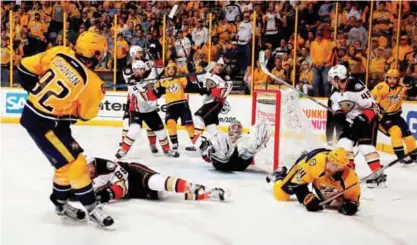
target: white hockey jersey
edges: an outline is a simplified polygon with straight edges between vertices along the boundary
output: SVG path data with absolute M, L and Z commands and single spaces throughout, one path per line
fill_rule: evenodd
M 332 94 L 330 98 L 332 102 L 332 109 L 337 112 L 341 112 L 347 115 L 345 116 L 352 120 L 360 114 L 367 109 L 378 110 L 378 107 L 369 90 L 361 81 L 349 78 L 347 82 L 345 91 L 343 92 L 337 91 Z
M 233 87 L 233 83 L 230 81 L 226 81 L 218 75 L 210 73 L 211 72 L 207 72 L 205 73 L 197 76 L 198 81 L 203 83 L 204 88 L 206 88 L 208 92 L 208 94 L 203 95 L 203 103 L 205 104 L 220 100 L 225 101 L 228 95 L 231 91 Z
M 152 84 L 155 82 L 158 75 L 156 68 L 151 68 L 148 76 L 144 79 L 138 79 L 134 81 L 136 85 L 128 86 L 128 93 L 130 97 L 134 99 L 133 107 L 135 111 L 142 113 L 148 113 L 157 110 L 158 106 L 157 101 L 158 98 L 152 88 Z M 135 79 L 132 75 L 129 80 Z M 143 82 L 140 80 L 147 80 Z M 152 81 L 153 78 L 155 81 Z
M 96 169 L 95 174 L 96 177 L 92 179 L 92 183 L 94 191 L 96 192 L 105 188 L 110 187 L 114 185 L 120 186 L 123 190 L 122 196 L 125 196 L 128 192 L 128 185 L 129 187 L 128 178 L 128 172 L 122 167 L 120 165 L 108 160 L 100 158 L 96 158 L 92 159 L 88 159 L 95 162 Z

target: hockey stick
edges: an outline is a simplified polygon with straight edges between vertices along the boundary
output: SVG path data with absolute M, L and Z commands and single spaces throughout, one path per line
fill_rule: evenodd
M 343 190 L 334 195 L 328 199 L 323 201 L 318 204 L 322 206 L 323 206 L 329 203 L 342 195 L 357 185 L 361 183 L 362 183 L 375 175 L 396 164 L 401 161 L 405 158 L 416 152 L 417 152 L 417 149 L 414 149 L 414 150 L 407 153 L 404 157 L 400 158 L 397 159 L 391 162 L 387 165 L 380 169 L 359 180 L 359 181 L 355 183 Z
M 139 82 L 144 82 L 161 80 L 166 79 L 172 79 L 185 77 L 201 75 L 207 72 L 203 70 L 204 71 L 193 73 L 182 74 L 171 76 L 157 77 L 155 78 L 142 80 Z M 106 86 L 108 88 L 124 88 L 128 86 L 133 84 L 122 84 L 112 85 L 114 84 Z
M 326 105 L 317 100 L 310 96 L 297 89 L 282 79 L 274 75 L 270 72 L 269 71 L 264 64 L 261 66 L 262 71 L 275 80 L 287 86 L 298 93 L 299 94 L 309 99 L 315 103 L 326 109 L 334 114 L 336 113 L 335 111 Z

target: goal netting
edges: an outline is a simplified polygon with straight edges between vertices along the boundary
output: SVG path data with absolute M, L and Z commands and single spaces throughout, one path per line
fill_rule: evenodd
M 266 147 L 259 152 L 255 157 L 255 166 L 269 172 L 271 172 L 281 166 L 291 167 L 296 159 L 304 152 L 317 148 L 324 147 L 324 142 L 320 140 L 319 134 L 315 132 L 311 123 L 306 116 L 301 106 L 299 95 L 296 91 L 287 88 L 278 90 L 256 90 L 253 92 L 252 109 L 252 124 L 259 120 L 264 119 L 271 125 L 272 131 L 272 136 Z

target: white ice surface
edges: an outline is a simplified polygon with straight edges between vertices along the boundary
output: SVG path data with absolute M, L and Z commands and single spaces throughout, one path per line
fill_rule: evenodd
M 346 217 L 330 209 L 319 213 L 309 213 L 297 202 L 276 202 L 264 183 L 265 175 L 254 171 L 227 174 L 215 172 L 211 166 L 200 160 L 197 153 L 188 153 L 181 149 L 182 156 L 178 159 L 166 158 L 160 153 L 155 156 L 150 153 L 144 133 L 133 148 L 129 158 L 140 157 L 140 161 L 160 172 L 183 177 L 192 181 L 212 184 L 219 183 L 230 188 L 233 198 L 227 203 L 184 201 L 181 196 L 169 195 L 163 201 L 129 200 L 105 206 L 106 212 L 112 215 L 117 223 L 117 231 L 106 231 L 96 228 L 90 223 L 73 223 L 55 215 L 49 199 L 51 188 L 53 169 L 23 128 L 18 125 L 1 125 L 1 137 L 1 219 L 1 244 L 44 245 L 96 245 L 116 244 L 120 245 L 139 244 L 196 244 L 200 245 L 253 244 L 336 244 L 363 245 L 398 244 L 417 244 L 417 166 L 410 168 L 396 166 L 388 170 L 388 188 L 373 190 L 363 187 L 360 211 L 355 217 Z M 109 128 L 80 126 L 73 128 L 73 135 L 89 155 L 112 158 L 118 146 L 120 135 L 120 128 Z M 363 161 L 357 164 L 361 176 L 369 172 Z M 180 132 L 180 143 L 189 143 L 185 133 Z M 384 154 L 383 162 L 389 162 L 393 157 Z

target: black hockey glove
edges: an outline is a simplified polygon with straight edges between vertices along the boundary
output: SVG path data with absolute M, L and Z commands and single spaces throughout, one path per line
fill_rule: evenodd
M 367 125 L 369 121 L 367 117 L 365 115 L 361 114 L 354 119 L 350 127 L 351 129 L 351 135 L 352 139 L 354 139 L 360 135 L 361 135 L 362 129 Z
M 109 188 L 105 188 L 105 189 L 98 191 L 95 195 L 96 200 L 101 203 L 106 203 L 113 199 L 114 195 L 113 191 Z
M 307 210 L 313 212 L 315 212 L 323 210 L 323 208 L 320 204 L 319 206 L 320 201 L 318 197 L 315 194 L 311 193 L 304 198 L 304 199 L 303 203 Z
M 345 200 L 342 204 L 338 210 L 338 212 L 348 216 L 355 215 L 358 210 L 358 205 L 354 202 L 349 200 Z
M 266 182 L 269 183 L 272 181 L 273 182 L 275 182 L 279 180 L 283 180 L 287 175 L 287 171 L 288 171 L 286 167 L 284 165 L 283 167 L 276 171 L 266 177 Z

